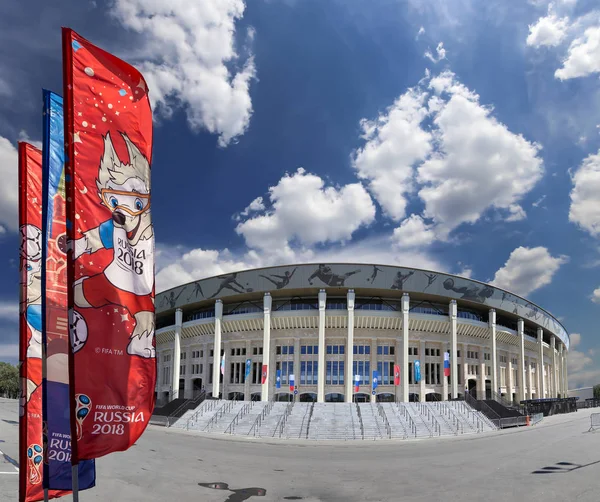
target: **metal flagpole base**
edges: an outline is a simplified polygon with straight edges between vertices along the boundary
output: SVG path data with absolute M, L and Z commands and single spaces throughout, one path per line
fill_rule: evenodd
M 73 502 L 78 502 L 79 500 L 78 466 L 78 464 L 74 464 L 76 465 L 72 465 L 72 488 Z
M 49 500 L 49 492 L 47 488 L 45 488 L 44 491 L 44 502 L 48 502 Z

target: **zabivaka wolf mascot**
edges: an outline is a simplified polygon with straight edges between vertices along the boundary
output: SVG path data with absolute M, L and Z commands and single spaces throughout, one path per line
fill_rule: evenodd
M 98 308 L 108 305 L 117 305 L 126 308 L 135 320 L 135 326 L 127 347 L 127 354 L 147 358 L 155 358 L 154 335 L 154 238 L 150 215 L 150 163 L 126 134 L 121 134 L 126 146 L 129 158 L 127 162 L 123 162 L 115 152 L 110 132 L 104 138 L 104 151 L 101 159 L 96 182 L 100 204 L 111 210 L 111 217 L 96 227 L 84 232 L 83 236 L 72 243 L 74 260 L 86 253 L 94 253 L 101 249 L 108 249 L 113 251 L 112 261 L 100 274 L 79 279 L 74 285 L 75 321 L 82 321 L 76 310 L 88 308 Z M 72 348 L 76 352 L 82 348 L 88 337 L 78 338 L 78 330 L 71 329 Z M 79 332 L 88 333 L 86 328 Z

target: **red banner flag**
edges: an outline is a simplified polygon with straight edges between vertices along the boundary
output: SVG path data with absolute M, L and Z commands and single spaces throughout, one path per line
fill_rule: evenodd
M 262 365 L 262 374 L 261 383 L 264 384 L 266 383 L 267 379 L 267 365 Z
M 394 384 L 395 386 L 399 386 L 400 384 L 400 366 L 398 365 L 394 365 Z
M 19 345 L 20 379 L 19 462 L 19 501 L 24 502 L 43 500 L 43 488 L 42 484 L 43 470 L 42 384 L 42 309 L 41 305 L 42 289 L 42 165 L 42 152 L 28 143 L 19 143 L 19 221 L 20 243 L 20 338 Z M 53 490 L 48 493 L 50 499 L 69 493 Z
M 135 68 L 93 45 L 72 30 L 63 28 L 63 51 L 67 204 L 69 307 L 71 346 L 69 362 L 71 399 L 72 462 L 100 457 L 112 452 L 125 450 L 132 446 L 146 428 L 155 404 L 154 392 L 156 379 L 154 297 L 154 238 L 150 212 L 150 171 L 152 143 L 152 116 L 145 79 Z

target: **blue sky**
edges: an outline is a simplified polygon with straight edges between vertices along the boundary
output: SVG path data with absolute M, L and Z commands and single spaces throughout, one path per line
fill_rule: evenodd
M 70 26 L 95 43 L 136 65 L 146 75 L 154 105 L 153 213 L 157 245 L 157 289 L 234 269 L 302 261 L 361 261 L 410 265 L 467 275 L 525 295 L 562 319 L 573 340 L 570 361 L 571 386 L 600 383 L 600 344 L 595 321 L 600 308 L 600 9 L 590 0 L 480 1 L 306 0 L 173 0 L 167 6 L 135 0 L 61 2 L 60 9 L 42 1 L 4 2 L 0 9 L 0 172 L 5 181 L 0 188 L 0 360 L 16 361 L 18 293 L 16 214 L 16 142 L 20 139 L 41 140 L 41 87 L 61 92 L 60 25 Z

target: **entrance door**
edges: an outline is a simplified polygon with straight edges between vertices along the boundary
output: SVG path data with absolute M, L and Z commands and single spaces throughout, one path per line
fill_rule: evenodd
M 491 400 L 492 398 L 492 393 L 491 382 L 490 380 L 486 380 L 485 383 L 486 388 L 485 389 L 486 399 Z
M 184 398 L 185 381 L 184 379 L 180 379 L 179 382 L 179 393 L 178 397 L 180 398 Z
M 475 379 L 472 379 L 468 380 L 468 391 L 471 396 L 475 399 L 477 399 L 477 382 Z

